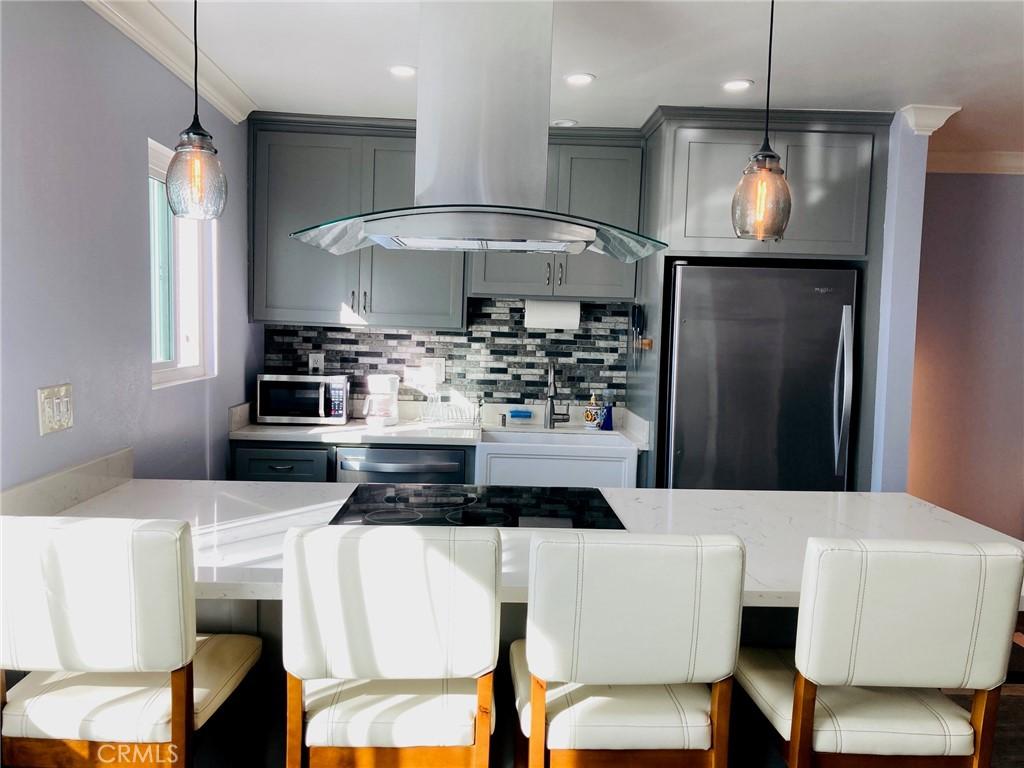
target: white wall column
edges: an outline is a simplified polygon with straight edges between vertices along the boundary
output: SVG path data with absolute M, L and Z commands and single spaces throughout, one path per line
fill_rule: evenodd
M 910 422 L 925 179 L 927 169 L 928 137 L 960 108 L 925 105 L 910 105 L 897 112 L 890 129 L 885 217 L 884 222 L 878 353 L 871 491 L 905 491 L 907 480 Z

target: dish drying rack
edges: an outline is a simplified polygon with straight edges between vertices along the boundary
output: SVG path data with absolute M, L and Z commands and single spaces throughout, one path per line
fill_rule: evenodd
M 422 410 L 421 420 L 425 423 L 435 423 L 463 424 L 476 426 L 480 424 L 482 398 L 471 397 L 464 399 L 460 397 L 459 401 L 445 400 L 440 393 L 430 393 Z

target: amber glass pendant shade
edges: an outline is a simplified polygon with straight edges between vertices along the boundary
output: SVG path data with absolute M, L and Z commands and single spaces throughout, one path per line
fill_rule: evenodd
M 736 236 L 741 239 L 770 240 L 776 241 L 781 239 L 789 221 L 791 210 L 791 193 L 779 157 L 773 152 L 759 152 L 750 157 L 735 191 L 732 202 L 732 221 Z
M 179 141 L 166 172 L 166 190 L 169 207 L 175 216 L 198 220 L 216 219 L 221 215 L 225 207 L 227 192 L 227 180 L 213 144 L 212 136 L 201 126 L 198 115 L 198 51 L 197 32 L 198 0 L 194 0 L 193 29 L 194 61 L 194 113 L 192 123 L 179 134 Z

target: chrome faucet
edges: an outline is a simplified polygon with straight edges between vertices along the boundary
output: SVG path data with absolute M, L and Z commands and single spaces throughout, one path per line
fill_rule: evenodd
M 555 403 L 558 393 L 555 381 L 555 368 L 554 361 L 549 361 L 548 372 L 548 390 L 545 403 L 544 414 L 544 426 L 548 429 L 554 429 L 557 423 L 568 423 L 570 419 L 567 406 L 565 413 L 558 413 L 555 407 Z

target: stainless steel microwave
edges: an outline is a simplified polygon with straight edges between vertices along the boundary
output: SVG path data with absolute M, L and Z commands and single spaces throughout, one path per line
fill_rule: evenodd
M 342 425 L 347 423 L 348 418 L 350 387 L 349 377 L 344 375 L 280 375 L 262 374 L 257 377 L 256 407 L 258 423 L 277 424 Z

